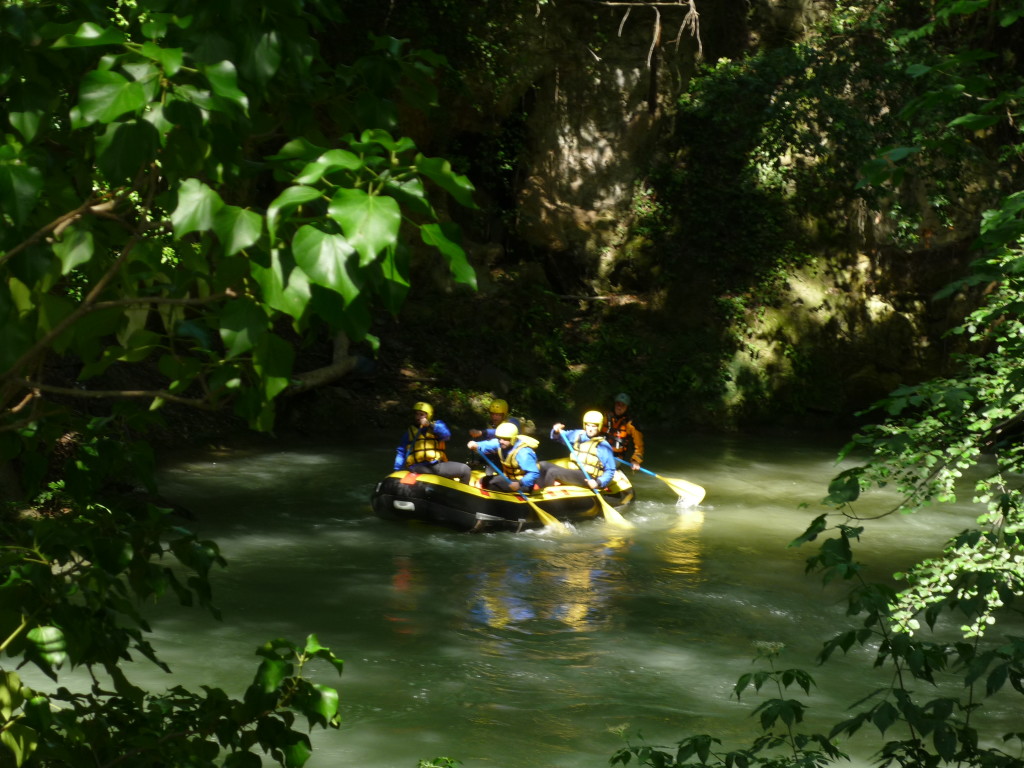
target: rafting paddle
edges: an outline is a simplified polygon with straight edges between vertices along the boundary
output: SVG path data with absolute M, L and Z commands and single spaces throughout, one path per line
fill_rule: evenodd
M 621 514 L 613 508 L 596 488 L 591 488 L 592 492 L 598 497 L 605 521 L 620 527 L 626 527 L 633 528 L 633 524 L 623 518 Z M 585 478 L 589 481 L 591 478 L 583 463 L 574 458 L 572 459 L 582 472 Z M 559 433 L 570 451 L 570 458 L 572 458 L 573 448 L 563 431 L 559 430 Z
M 515 491 L 534 511 L 543 524 L 547 527 L 554 526 L 563 526 L 568 529 L 568 525 L 563 523 L 552 515 L 546 512 L 524 494 L 519 491 Z M 507 476 L 493 463 L 487 457 L 483 452 L 477 451 L 478 455 L 498 474 L 508 482 L 511 482 Z
M 639 471 L 649 474 L 666 483 L 680 498 L 680 500 L 685 500 L 688 506 L 695 506 L 702 501 L 706 493 L 704 488 L 693 483 L 680 479 L 665 477 L 639 466 Z M 631 462 L 622 459 L 617 457 L 616 460 L 625 465 L 631 466 Z

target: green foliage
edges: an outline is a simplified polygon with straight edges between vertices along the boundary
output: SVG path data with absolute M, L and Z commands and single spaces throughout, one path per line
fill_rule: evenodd
M 942 296 L 984 284 L 985 300 L 954 332 L 969 339 L 969 351 L 958 359 L 957 374 L 895 389 L 871 411 L 879 421 L 860 430 L 843 455 L 860 461 L 831 480 L 825 501 L 834 511 L 818 516 L 792 544 L 817 543 L 806 567 L 827 582 L 847 587 L 846 611 L 851 623 L 824 643 L 818 661 L 825 664 L 838 653 L 867 652 L 889 680 L 850 706 L 848 716 L 823 734 L 801 735 L 794 728 L 804 717 L 805 705 L 777 698 L 758 706 L 761 733 L 749 748 L 722 750 L 714 737 L 701 735 L 682 740 L 676 754 L 632 745 L 612 758 L 624 764 L 635 756 L 644 765 L 802 766 L 834 761 L 841 741 L 864 731 L 875 732 L 881 745 L 872 759 L 880 766 L 1020 766 L 1024 752 L 1024 734 L 1002 725 L 1000 715 L 1024 693 L 1024 643 L 1016 633 L 1024 588 L 1024 428 L 1024 340 L 1024 204 L 1017 174 L 1011 185 L 977 224 L 976 261 L 971 274 L 943 291 Z M 851 42 L 872 36 L 890 74 L 911 60 L 905 106 L 890 134 L 913 140 L 886 145 L 863 165 L 863 190 L 883 197 L 923 172 L 938 202 L 949 188 L 950 172 L 993 157 L 1013 157 L 1019 138 L 1019 72 L 1006 70 L 1004 54 L 1019 43 L 1024 4 L 965 3 L 939 2 L 915 24 L 912 8 L 886 8 L 863 19 L 856 8 L 840 11 L 831 21 Z M 951 537 L 943 549 L 890 578 L 876 578 L 856 553 L 862 538 L 870 534 L 870 521 L 857 515 L 856 502 L 874 487 L 897 491 L 899 499 L 889 512 L 920 513 L 967 496 L 979 509 L 975 524 Z M 811 678 L 797 669 L 781 673 L 772 668 L 742 676 L 734 692 L 789 682 L 808 692 Z M 1004 31 L 992 36 L 987 22 L 998 18 Z M 891 75 L 880 83 L 884 89 L 901 80 Z M 765 745 L 783 748 L 766 754 Z
M 217 688 L 153 695 L 130 683 L 120 663 L 139 654 L 158 664 L 141 604 L 166 595 L 213 610 L 210 571 L 224 564 L 216 546 L 179 527 L 169 511 L 139 500 L 138 485 L 153 493 L 153 451 L 139 439 L 168 402 L 210 410 L 229 407 L 256 429 L 272 428 L 276 401 L 299 378 L 293 344 L 336 333 L 370 343 L 371 310 L 397 313 L 410 287 L 410 262 L 417 251 L 435 255 L 459 284 L 476 285 L 456 228 L 437 212 L 439 196 L 472 207 L 473 186 L 443 158 L 427 156 L 399 132 L 399 113 L 436 106 L 435 74 L 445 61 L 393 38 L 374 37 L 352 46 L 319 46 L 347 30 L 342 4 L 312 0 L 272 0 L 255 6 L 209 0 L 39 3 L 27 0 L 0 4 L 0 441 L 0 466 L 9 463 L 23 488 L 4 488 L 0 545 L 0 762 L 21 765 L 261 765 L 261 754 L 284 766 L 302 766 L 311 754 L 307 728 L 338 726 L 338 692 L 308 677 L 309 662 L 325 662 L 340 674 L 343 664 L 312 635 L 301 645 L 278 639 L 262 647 L 254 682 L 237 702 Z M 53 692 L 30 690 L 10 668 L 32 663 L 54 681 Z M 98 682 L 88 691 L 74 692 L 59 683 L 68 667 L 85 667 Z
M 148 362 L 162 374 L 162 384 L 138 395 L 154 409 L 169 401 L 213 408 L 229 403 L 256 428 L 270 428 L 275 400 L 294 376 L 291 348 L 275 332 L 283 321 L 296 332 L 343 331 L 356 341 L 367 337 L 372 305 L 397 312 L 409 288 L 410 244 L 400 230 L 404 226 L 449 265 L 456 280 L 472 285 L 476 282 L 453 226 L 439 219 L 429 196 L 431 187 L 471 206 L 472 186 L 443 159 L 424 156 L 410 139 L 392 136 L 397 120 L 393 95 L 420 82 L 437 60 L 424 52 L 404 53 L 400 41 L 379 38 L 363 58 L 337 72 L 318 65 L 316 39 L 339 21 L 332 6 L 281 0 L 257 14 L 225 19 L 216 4 L 178 5 L 170 15 L 157 3 L 125 7 L 114 20 L 88 2 L 63 6 L 16 4 L 5 7 L 1 88 L 8 115 L 0 158 L 0 201 L 5 223 L 0 244 L 0 430 L 17 430 L 38 420 L 40 392 L 75 397 L 74 387 L 54 390 L 41 367 L 50 351 L 79 360 L 79 382 L 95 380 L 116 364 Z M 351 98 L 364 127 L 352 133 L 351 113 L 334 125 L 312 109 L 338 102 L 328 92 Z
M 343 663 L 311 635 L 302 646 L 278 639 L 257 650 L 262 662 L 242 700 L 233 700 L 216 687 L 194 692 L 177 685 L 165 694 L 148 693 L 131 683 L 119 665 L 138 654 L 169 672 L 147 639 L 150 628 L 138 605 L 173 593 L 182 605 L 198 604 L 218 614 L 211 601 L 212 570 L 226 565 L 215 543 L 203 540 L 176 525 L 170 511 L 150 504 L 130 515 L 97 505 L 24 520 L 4 520 L 0 527 L 4 581 L 0 594 L 0 647 L 6 655 L 34 665 L 56 683 L 51 692 L 28 688 L 16 672 L 0 667 L 0 741 L 16 765 L 111 765 L 129 757 L 132 765 L 254 765 L 262 752 L 285 766 L 301 766 L 309 756 L 309 736 L 294 727 L 296 714 L 304 717 L 309 726 L 338 727 L 337 691 L 308 679 L 304 668 L 313 660 L 325 661 L 340 674 Z M 79 693 L 57 685 L 62 669 L 78 667 L 104 675 L 110 682 Z

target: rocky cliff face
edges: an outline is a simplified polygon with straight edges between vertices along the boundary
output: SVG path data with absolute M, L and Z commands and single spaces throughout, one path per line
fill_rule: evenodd
M 734 298 L 717 294 L 707 278 L 709 265 L 686 264 L 687 253 L 676 253 L 670 277 L 665 254 L 651 248 L 642 230 L 648 174 L 672 152 L 685 163 L 685 150 L 672 145 L 674 106 L 695 73 L 698 60 L 736 59 L 760 48 L 786 45 L 802 38 L 828 5 L 814 0 L 766 0 L 627 7 L 564 0 L 556 3 L 510 3 L 486 16 L 494 57 L 476 67 L 459 64 L 467 86 L 446 136 L 497 133 L 513 112 L 520 117 L 513 168 L 500 191 L 481 184 L 481 199 L 490 210 L 467 226 L 471 254 L 481 269 L 483 294 L 506 289 L 509 272 L 560 295 L 605 296 L 601 303 L 584 303 L 559 322 L 567 329 L 607 321 L 624 298 L 645 308 L 634 326 L 617 331 L 628 341 L 646 341 L 652 358 L 671 359 L 671 344 L 686 340 L 679 376 L 658 375 L 659 397 L 688 404 L 676 419 L 735 424 L 815 412 L 826 420 L 859 410 L 898 385 L 939 373 L 949 363 L 949 343 L 941 337 L 964 309 L 955 302 L 933 303 L 931 294 L 968 263 L 962 235 L 951 231 L 946 242 L 937 237 L 918 253 L 882 248 L 885 237 L 866 223 L 874 214 L 860 210 L 848 212 L 846 241 L 837 245 L 834 238 L 777 285 L 771 300 L 730 315 L 722 328 L 715 307 Z M 568 395 L 580 399 L 615 386 L 604 369 L 576 370 L 568 383 Z M 728 186 L 730 179 L 707 179 L 709 185 Z M 720 377 L 721 386 L 706 385 L 709 377 Z M 689 370 L 702 355 L 704 368 Z

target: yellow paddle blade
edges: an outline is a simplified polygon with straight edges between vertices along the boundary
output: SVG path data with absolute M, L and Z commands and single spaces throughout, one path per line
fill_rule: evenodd
M 570 530 L 568 524 L 564 523 L 545 511 L 523 494 L 522 498 L 529 504 L 545 527 L 551 528 L 555 530 L 564 532 Z
M 657 474 L 654 476 L 663 481 L 690 506 L 696 506 L 704 499 L 706 492 L 704 488 L 696 484 L 681 479 L 673 478 L 668 478 Z
M 597 498 L 599 499 L 604 517 L 607 522 L 618 527 L 627 528 L 634 528 L 634 524 L 627 520 L 601 496 L 599 492 L 596 492 Z

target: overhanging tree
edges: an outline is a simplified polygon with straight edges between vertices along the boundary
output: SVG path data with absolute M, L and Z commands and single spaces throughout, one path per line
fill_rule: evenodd
M 134 653 L 156 660 L 135 601 L 173 592 L 184 603 L 211 605 L 209 573 L 223 561 L 215 545 L 173 526 L 168 510 L 149 504 L 132 510 L 107 491 L 111 477 L 151 484 L 152 455 L 146 445 L 129 441 L 166 402 L 208 409 L 230 407 L 258 430 L 272 427 L 275 401 L 284 393 L 345 374 L 347 342 L 368 340 L 372 308 L 397 311 L 409 289 L 410 263 L 418 250 L 438 255 L 462 284 L 476 282 L 454 226 L 437 215 L 432 199 L 441 193 L 471 207 L 472 185 L 441 158 L 427 157 L 401 132 L 400 112 L 432 107 L 438 57 L 383 36 L 351 46 L 341 4 L 325 0 L 273 0 L 257 4 L 202 0 L 54 3 L 25 0 L 0 6 L 0 469 L 1 500 L 10 502 L 0 521 L 0 646 L 9 660 L 32 662 L 56 681 L 66 665 L 106 671 L 111 681 L 83 693 L 42 694 L 25 688 L 6 660 L 0 670 L 0 741 L 16 764 L 158 765 L 258 765 L 260 750 L 284 765 L 301 765 L 309 755 L 309 737 L 293 727 L 296 710 L 312 725 L 337 724 L 337 693 L 304 677 L 305 664 L 318 658 L 341 670 L 341 663 L 311 635 L 303 645 L 280 640 L 266 644 L 254 683 L 239 702 L 216 689 L 147 694 L 128 682 L 119 665 Z M 326 371 L 296 371 L 293 338 L 334 335 L 339 356 Z M 145 367 L 144 385 L 111 386 L 104 377 L 122 366 Z M 60 508 L 60 516 L 18 514 L 41 501 Z

